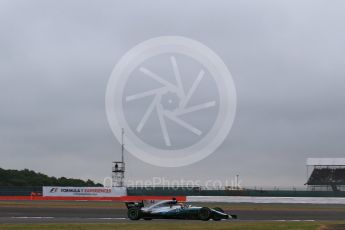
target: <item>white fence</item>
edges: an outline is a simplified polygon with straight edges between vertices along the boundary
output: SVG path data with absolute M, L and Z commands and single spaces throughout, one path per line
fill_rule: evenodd
M 277 203 L 298 204 L 345 204 L 345 198 L 322 197 L 260 197 L 240 196 L 187 196 L 187 202 L 211 202 L 234 203 Z

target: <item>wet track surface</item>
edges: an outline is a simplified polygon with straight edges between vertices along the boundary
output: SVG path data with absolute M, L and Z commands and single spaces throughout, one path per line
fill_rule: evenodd
M 95 208 L 85 208 L 81 207 L 73 208 L 49 207 L 48 208 L 42 207 L 0 207 L 0 223 L 100 223 L 123 222 L 128 222 L 126 215 L 126 209 L 120 208 L 105 208 L 101 207 Z M 230 214 L 237 214 L 239 218 L 238 220 L 227 220 L 230 221 L 308 221 L 331 220 L 345 220 L 345 210 L 233 210 Z M 166 221 L 164 220 L 156 220 L 159 221 Z

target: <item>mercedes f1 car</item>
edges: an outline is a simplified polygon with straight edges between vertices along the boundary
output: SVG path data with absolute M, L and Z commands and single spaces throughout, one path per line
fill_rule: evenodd
M 179 219 L 200 220 L 207 221 L 211 219 L 215 221 L 219 221 L 223 219 L 228 219 L 230 218 L 235 219 L 238 217 L 235 215 L 229 215 L 224 212 L 221 208 L 217 207 L 213 208 L 203 207 L 198 207 L 183 203 L 179 203 L 175 199 L 171 200 L 167 200 L 161 201 L 152 205 L 145 207 L 143 202 L 127 202 L 126 205 L 128 209 L 128 218 L 131 220 L 137 220 L 142 219 L 146 220 L 159 219 Z

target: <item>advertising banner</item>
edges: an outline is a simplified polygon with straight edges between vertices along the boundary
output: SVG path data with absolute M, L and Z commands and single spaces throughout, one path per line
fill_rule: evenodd
M 52 197 L 115 197 L 126 196 L 127 192 L 125 187 L 71 187 L 62 187 L 44 186 L 43 189 L 43 196 Z

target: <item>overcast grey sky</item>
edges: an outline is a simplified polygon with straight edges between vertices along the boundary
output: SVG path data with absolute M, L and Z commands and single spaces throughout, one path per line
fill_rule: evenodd
M 219 55 L 232 73 L 237 91 L 237 114 L 231 131 L 226 140 L 216 152 L 207 158 L 190 166 L 178 168 L 162 168 L 149 165 L 127 154 L 127 177 L 133 179 L 148 179 L 158 175 L 173 179 L 232 179 L 238 173 L 244 185 L 302 186 L 306 179 L 305 161 L 307 157 L 345 157 L 345 57 L 345 1 L 299 1 L 227 1 L 66 1 L 36 1 L 0 0 L 0 167 L 16 169 L 28 168 L 54 176 L 89 178 L 98 180 L 111 175 L 111 161 L 120 156 L 120 145 L 110 130 L 105 113 L 105 89 L 112 70 L 121 56 L 135 45 L 150 38 L 166 35 L 184 36 L 200 41 Z

